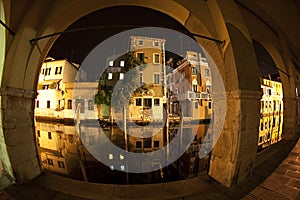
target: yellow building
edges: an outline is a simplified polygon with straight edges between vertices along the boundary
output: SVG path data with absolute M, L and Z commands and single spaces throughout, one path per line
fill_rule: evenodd
M 165 77 L 165 40 L 163 39 L 146 37 L 136 36 L 130 36 L 131 44 L 131 51 L 133 51 L 137 58 L 144 63 L 142 68 L 139 72 L 138 82 L 142 85 L 142 90 L 132 95 L 131 102 L 129 109 L 129 119 L 138 122 L 163 121 L 163 104 L 167 101 L 165 96 L 166 92 L 164 86 L 163 88 Z
M 258 150 L 268 146 L 277 142 L 281 140 L 283 121 L 283 95 L 282 84 L 279 82 L 273 81 L 266 79 L 262 79 L 261 87 L 263 94 L 261 101 L 261 105 L 260 112 L 261 113 L 260 120 L 259 132 L 258 145 Z
M 75 133 L 73 126 L 73 132 L 70 128 L 70 126 L 66 126 L 57 124 L 53 124 L 36 122 L 35 126 L 36 128 L 36 137 L 38 148 L 42 169 L 51 171 L 67 175 L 73 171 L 78 164 L 77 145 L 78 136 Z M 66 131 L 69 134 L 65 134 Z

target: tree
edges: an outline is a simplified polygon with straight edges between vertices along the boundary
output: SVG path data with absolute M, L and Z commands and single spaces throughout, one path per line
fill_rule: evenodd
M 145 66 L 144 63 L 135 56 L 133 51 L 130 51 L 125 54 L 125 65 L 124 65 L 126 72 L 125 78 L 123 80 L 119 80 L 115 87 L 114 86 L 114 91 L 112 95 L 114 103 L 113 101 L 114 108 L 113 108 L 115 112 L 123 112 L 125 108 L 126 108 L 128 104 L 132 94 L 136 91 L 136 88 L 140 88 L 141 86 L 140 82 L 139 81 L 139 72 L 144 69 Z
M 99 82 L 98 91 L 95 97 L 95 104 L 97 104 L 98 110 L 100 113 L 102 109 L 101 106 L 104 105 L 111 106 L 112 95 L 114 97 L 113 108 L 116 112 L 122 112 L 126 103 L 130 98 L 131 92 L 134 88 L 139 87 L 139 70 L 143 70 L 144 66 L 140 66 L 144 63 L 138 59 L 135 55 L 133 51 L 129 51 L 123 55 L 125 61 L 124 66 L 126 75 L 124 79 L 118 81 L 116 85 L 110 85 L 114 92 L 109 91 L 106 82 L 107 77 L 107 73 L 103 73 L 100 81 Z

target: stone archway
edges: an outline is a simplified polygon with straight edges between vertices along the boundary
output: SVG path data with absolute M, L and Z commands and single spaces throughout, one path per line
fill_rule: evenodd
M 291 140 L 295 137 L 296 117 L 297 116 L 295 88 L 294 73 L 292 69 L 292 64 L 289 60 L 289 58 L 283 58 L 278 49 L 275 45 L 268 40 L 262 37 L 254 36 L 254 40 L 258 41 L 268 52 L 271 56 L 275 64 L 278 68 L 278 70 L 282 84 L 283 88 L 284 114 L 283 131 L 282 135 L 283 139 L 287 140 Z
M 210 175 L 224 185 L 229 186 L 243 180 L 251 174 L 256 153 L 258 117 L 259 111 L 259 84 L 257 71 L 252 68 L 255 63 L 255 55 L 245 23 L 241 20 L 234 2 L 210 1 L 198 1 L 194 3 L 178 3 L 171 0 L 155 2 L 150 0 L 138 2 L 131 0 L 114 0 L 102 2 L 92 1 L 58 1 L 53 4 L 49 1 L 35 2 L 23 21 L 9 49 L 4 68 L 2 84 L 3 95 L 2 99 L 3 119 L 3 130 L 6 137 L 8 152 L 16 178 L 20 183 L 28 181 L 40 174 L 40 169 L 35 145 L 33 115 L 33 111 L 37 80 L 39 68 L 51 46 L 57 37 L 43 39 L 33 46 L 29 43 L 30 39 L 65 30 L 68 26 L 81 17 L 96 10 L 110 6 L 129 5 L 145 7 L 160 11 L 172 17 L 186 27 L 190 32 L 199 33 L 226 41 L 225 45 L 222 47 L 212 42 L 197 38 L 198 42 L 204 47 L 211 56 L 222 74 L 227 94 L 227 105 L 231 113 L 227 112 L 225 125 L 221 136 L 212 153 L 212 157 Z M 236 15 L 232 16 L 232 11 L 236 11 Z
M 295 72 L 294 72 L 292 59 L 290 55 L 291 53 L 288 47 L 287 42 L 284 37 L 279 27 L 277 27 L 274 21 L 262 10 L 255 4 L 250 4 L 243 1 L 243 3 L 239 5 L 239 9 L 247 25 L 250 34 L 252 39 L 258 41 L 268 52 L 271 56 L 279 70 L 280 77 L 283 85 L 284 105 L 283 138 L 289 140 L 295 137 L 296 135 L 297 104 L 295 90 Z M 256 14 L 251 13 L 251 10 L 254 10 Z M 247 9 L 244 7 L 247 6 Z
M 0 187 L 2 187 L 6 185 L 4 178 L 8 178 L 12 179 L 9 181 L 12 181 L 13 174 L 13 170 L 12 170 L 8 153 L 6 147 L 3 129 L 1 127 L 0 132 L 0 173 L 2 174 L 6 174 L 7 177 L 1 177 L 0 183 Z M 0 77 L 1 75 L 0 81 L 2 77 L 2 72 L 4 64 L 6 51 L 6 46 L 8 41 L 8 37 L 6 32 L 5 27 L 1 26 L 0 29 L 0 38 L 2 45 L 1 43 L 0 50 Z M 7 13 L 6 11 L 6 7 L 5 2 L 2 1 L 4 0 L 0 0 L 0 20 L 4 23 L 6 23 L 6 18 L 5 14 Z M 2 121 L 0 126 L 3 127 Z M 2 181 L 5 185 L 1 185 L 3 184 Z

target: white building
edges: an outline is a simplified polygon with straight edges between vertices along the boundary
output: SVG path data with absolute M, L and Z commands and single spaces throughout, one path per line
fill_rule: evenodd
M 79 104 L 80 106 L 80 119 L 97 119 L 97 110 L 94 104 L 94 96 L 99 83 L 95 82 L 80 82 L 87 80 L 87 75 L 84 70 L 79 70 L 79 65 L 71 62 L 66 59 L 61 60 L 47 59 L 43 64 L 40 73 L 38 84 L 38 93 L 35 106 L 35 117 L 38 118 L 73 119 L 77 117 L 75 114 Z

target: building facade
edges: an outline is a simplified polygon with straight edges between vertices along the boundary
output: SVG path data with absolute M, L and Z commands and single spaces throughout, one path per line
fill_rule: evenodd
M 163 111 L 163 105 L 166 101 L 164 82 L 165 78 L 165 41 L 164 39 L 136 36 L 131 36 L 130 40 L 131 42 L 131 49 L 139 60 L 143 63 L 143 67 L 139 69 L 138 76 L 138 81 L 141 86 L 141 90 L 132 96 L 132 102 L 129 108 L 129 118 L 134 121 L 143 122 L 162 121 L 164 116 Z
M 282 83 L 266 79 L 262 79 L 261 89 L 263 93 L 261 101 L 260 116 L 259 134 L 258 141 L 258 151 L 272 144 L 276 143 L 282 139 L 283 115 L 283 96 Z
M 207 62 L 205 58 L 202 57 L 200 53 L 190 51 L 186 51 L 186 57 L 179 61 L 172 67 L 175 69 L 168 73 L 167 78 L 167 82 L 169 89 L 169 110 L 170 116 L 180 116 L 189 118 L 192 120 L 202 120 L 211 119 L 211 113 L 212 103 L 211 99 L 212 85 L 212 81 L 210 69 Z M 172 60 L 168 63 L 171 64 Z
M 97 112 L 97 108 L 94 102 L 94 96 L 97 90 L 98 84 L 97 82 L 82 82 L 88 78 L 86 74 L 83 70 L 79 70 L 79 65 L 72 63 L 65 59 L 61 60 L 47 59 L 43 64 L 40 73 L 37 91 L 38 95 L 35 101 L 35 109 L 34 111 L 36 120 L 42 119 L 74 120 L 76 117 L 75 112 L 80 108 L 80 120 L 94 120 L 98 119 Z

